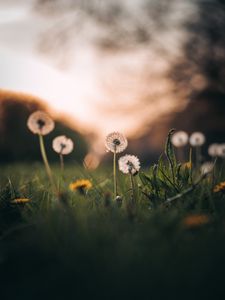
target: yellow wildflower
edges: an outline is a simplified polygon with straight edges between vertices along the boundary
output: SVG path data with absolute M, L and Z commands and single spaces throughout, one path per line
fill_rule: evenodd
M 30 200 L 29 198 L 17 198 L 11 201 L 12 204 L 23 204 L 31 201 Z
M 208 224 L 210 220 L 209 216 L 205 214 L 195 214 L 193 215 L 189 215 L 184 218 L 183 223 L 186 227 L 190 228 L 194 228 L 198 227 L 202 225 Z
M 184 168 L 188 169 L 191 169 L 192 168 L 192 164 L 189 160 L 189 162 L 186 162 L 182 164 L 182 168 L 186 169 Z
M 90 180 L 86 179 L 79 179 L 81 180 L 77 180 L 71 183 L 70 183 L 69 187 L 71 191 L 77 191 L 77 190 L 82 193 L 84 193 L 84 190 L 88 190 L 88 189 L 92 188 L 92 184 Z
M 220 183 L 214 187 L 213 191 L 214 193 L 221 192 L 225 192 L 225 182 L 222 182 Z

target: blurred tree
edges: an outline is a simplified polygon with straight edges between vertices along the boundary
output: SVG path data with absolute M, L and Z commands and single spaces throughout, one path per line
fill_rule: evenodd
M 21 161 L 36 161 L 41 160 L 38 138 L 29 131 L 27 127 L 27 120 L 30 114 L 31 113 L 36 110 L 41 110 L 48 111 L 47 106 L 34 97 L 29 97 L 23 94 L 12 93 L 1 91 L 0 94 L 0 137 L 1 135 L 0 144 L 0 163 L 16 162 Z M 58 156 L 52 149 L 52 139 L 59 135 L 65 135 L 69 137 L 74 141 L 75 149 L 71 154 L 67 156 L 66 161 L 76 161 L 81 162 L 86 154 L 87 152 L 87 145 L 83 138 L 75 131 L 65 124 L 60 120 L 55 120 L 56 124 L 54 131 L 45 137 L 47 152 L 48 150 L 48 155 L 51 161 L 58 161 Z
M 196 128 L 218 136 L 219 139 L 224 139 L 225 125 L 224 117 L 225 115 L 225 37 L 224 33 L 225 25 L 225 0 L 207 0 L 207 1 L 197 1 L 197 17 L 187 22 L 186 27 L 189 33 L 189 37 L 183 48 L 183 55 L 179 61 L 172 67 L 172 77 L 176 84 L 176 91 L 179 92 L 181 90 L 186 92 L 186 96 L 190 99 L 189 105 L 181 115 L 176 117 L 174 122 L 176 125 L 183 123 L 184 127 L 192 129 Z M 183 117 L 185 113 L 187 115 L 186 122 Z
M 151 43 L 156 46 L 157 42 L 155 36 L 164 31 L 168 31 L 168 27 L 173 26 L 176 18 L 170 18 L 173 13 L 174 5 L 178 0 L 173 0 L 169 1 L 165 0 L 141 0 L 135 1 L 123 0 L 91 0 L 36 0 L 34 9 L 50 19 L 56 19 L 54 26 L 50 26 L 48 30 L 43 35 L 40 41 L 40 47 L 42 51 L 53 53 L 52 51 L 60 52 L 62 49 L 66 50 L 74 41 L 79 40 L 80 34 L 84 34 L 87 39 L 91 37 L 92 42 L 105 50 L 117 50 L 135 48 L 141 45 Z M 158 41 L 161 49 L 163 45 Z M 86 29 L 91 31 L 87 33 Z M 97 31 L 93 31 L 94 27 Z

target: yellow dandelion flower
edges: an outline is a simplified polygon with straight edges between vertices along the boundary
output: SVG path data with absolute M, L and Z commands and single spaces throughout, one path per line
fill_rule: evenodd
M 191 228 L 195 228 L 209 223 L 210 219 L 208 215 L 204 214 L 197 214 L 193 215 L 189 215 L 184 218 L 183 223 L 185 226 L 186 227 Z
M 23 204 L 31 201 L 30 200 L 29 198 L 17 198 L 11 201 L 12 204 Z
M 186 162 L 182 164 L 182 168 L 187 169 L 191 169 L 192 167 L 192 163 L 189 161 L 190 162 Z
M 225 182 L 222 182 L 218 184 L 214 187 L 213 191 L 214 193 L 221 192 L 225 192 Z
M 81 180 L 77 180 L 71 183 L 70 183 L 69 187 L 71 191 L 78 191 L 82 193 L 84 193 L 85 190 L 88 190 L 92 188 L 92 184 L 90 180 L 86 179 L 79 179 Z

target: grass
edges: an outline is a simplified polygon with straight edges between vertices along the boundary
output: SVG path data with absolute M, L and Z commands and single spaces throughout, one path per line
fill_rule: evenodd
M 225 195 L 221 193 L 213 193 L 213 185 L 225 180 L 221 162 L 217 162 L 214 175 L 202 176 L 196 169 L 181 166 L 176 160 L 169 136 L 164 156 L 160 158 L 158 164 L 142 171 L 135 179 L 136 188 L 135 203 L 131 198 L 129 176 L 119 174 L 118 189 L 122 198 L 122 202 L 115 201 L 112 196 L 113 187 L 111 170 L 104 168 L 89 173 L 80 166 L 67 166 L 63 177 L 58 166 L 52 169 L 60 191 L 59 195 L 54 195 L 42 165 L 12 165 L 1 168 L 0 183 L 0 255 L 1 299 L 68 299 L 140 299 L 223 299 L 225 292 L 224 282 L 225 268 Z M 85 195 L 68 190 L 69 183 L 74 179 L 87 178 L 93 182 L 93 188 Z M 10 203 L 14 198 L 29 198 L 30 202 L 23 204 Z

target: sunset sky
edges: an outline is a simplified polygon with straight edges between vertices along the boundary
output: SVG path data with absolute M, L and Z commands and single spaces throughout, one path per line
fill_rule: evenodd
M 101 136 L 113 130 L 119 130 L 127 134 L 141 134 L 146 126 L 150 126 L 152 122 L 163 114 L 183 108 L 186 102 L 178 96 L 175 101 L 172 83 L 167 79 L 166 74 L 172 64 L 181 54 L 182 44 L 185 39 L 185 35 L 180 25 L 185 19 L 194 14 L 192 1 L 175 1 L 176 7 L 172 14 L 168 14 L 168 27 L 158 35 L 154 34 L 151 43 L 141 45 L 132 45 L 126 49 L 114 50 L 105 50 L 96 46 L 96 39 L 111 32 L 104 29 L 85 15 L 82 10 L 64 11 L 49 15 L 35 10 L 36 1 L 28 0 L 22 0 L 8 1 L 0 0 L 0 88 L 14 91 L 18 91 L 38 96 L 47 102 L 56 112 L 65 113 L 75 121 L 83 131 L 96 133 Z M 140 8 L 144 0 L 124 1 L 122 9 L 127 13 L 128 17 L 126 21 L 128 34 L 132 27 L 132 20 L 145 21 Z M 67 38 L 62 46 L 58 45 L 53 38 L 58 29 L 65 33 L 65 28 L 69 27 L 72 22 L 75 30 L 68 30 Z M 157 50 L 161 44 L 164 51 L 163 53 Z M 122 22 L 119 27 L 125 26 Z M 146 98 L 148 102 L 142 100 Z

